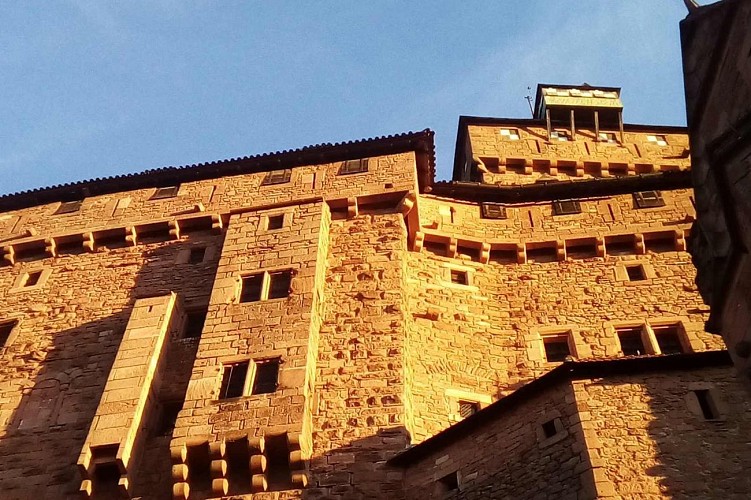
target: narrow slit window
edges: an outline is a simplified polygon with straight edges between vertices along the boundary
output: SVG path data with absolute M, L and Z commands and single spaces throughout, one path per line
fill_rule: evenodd
M 567 333 L 562 335 L 547 335 L 543 337 L 543 343 L 546 359 L 549 362 L 564 362 L 571 353 L 569 346 Z
M 640 265 L 629 265 L 625 267 L 629 281 L 642 281 L 646 280 L 646 278 L 643 266 L 639 264 Z
M 291 176 L 291 169 L 284 169 L 286 170 L 281 170 L 269 172 L 264 178 L 261 185 L 270 185 L 281 184 L 290 182 Z
M 581 213 L 581 203 L 577 200 L 558 200 L 553 202 L 553 215 L 569 215 Z
M 256 366 L 251 395 L 274 393 L 276 391 L 278 386 L 278 375 L 280 360 L 278 359 L 264 360 L 256 361 Z
M 284 224 L 284 214 L 279 214 L 277 215 L 269 215 L 267 223 L 267 230 L 277 230 L 282 228 Z
M 251 302 L 260 301 L 262 297 L 264 272 L 258 274 L 250 275 L 242 278 L 242 287 L 240 297 L 240 302 Z
M 681 341 L 680 329 L 679 325 L 662 325 L 652 327 L 657 343 L 662 354 L 679 354 L 685 352 Z
M 624 356 L 638 356 L 647 354 L 642 337 L 642 326 L 638 326 L 634 327 L 625 327 L 616 329 L 622 352 Z
M 178 193 L 179 189 L 179 184 L 174 186 L 162 187 L 156 189 L 155 193 L 152 195 L 151 199 L 154 200 L 176 197 Z
M 0 322 L 0 348 L 5 347 L 9 339 L 12 332 L 16 325 L 16 321 L 8 321 L 4 322 Z
M 55 215 L 74 213 L 80 211 L 83 201 L 81 200 L 62 202 L 56 211 Z
M 462 418 L 466 418 L 476 413 L 480 410 L 480 406 L 478 402 L 472 401 L 466 401 L 462 400 L 458 402 L 459 406 L 459 414 Z
M 696 397 L 705 420 L 716 420 L 720 418 L 720 415 L 711 393 L 707 388 L 702 390 L 694 390 L 695 397 Z
M 190 249 L 189 262 L 191 264 L 199 264 L 203 262 L 205 257 L 206 251 L 206 247 L 194 247 Z
M 466 271 L 456 270 L 451 270 L 450 273 L 451 282 L 455 284 L 462 285 L 468 285 L 468 274 Z
M 38 284 L 41 278 L 42 272 L 41 270 L 37 271 L 32 271 L 27 273 L 23 283 L 23 287 L 32 287 Z
M 350 174 L 363 173 L 368 171 L 368 159 L 346 160 L 342 165 L 339 171 L 339 175 L 345 175 Z
M 244 395 L 245 386 L 249 365 L 249 361 L 238 363 L 225 365 L 224 368 L 220 393 L 220 399 L 226 399 L 240 397 Z
M 274 299 L 287 297 L 290 293 L 291 275 L 291 271 L 284 271 L 271 273 L 269 275 L 270 282 L 268 299 Z
M 482 218 L 491 219 L 507 219 L 507 215 L 506 208 L 500 204 L 490 203 L 483 203 L 481 206 L 481 210 Z
M 635 204 L 637 209 L 662 207 L 666 205 L 666 204 L 660 191 L 653 191 L 647 191 L 635 192 L 633 195 Z
M 198 338 L 201 336 L 207 315 L 207 310 L 203 309 L 204 310 L 198 310 L 188 311 L 186 315 L 186 323 L 184 331 L 184 338 Z

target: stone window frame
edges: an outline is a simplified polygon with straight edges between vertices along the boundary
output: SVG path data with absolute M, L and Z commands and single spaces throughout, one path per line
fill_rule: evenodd
M 260 227 L 260 232 L 267 233 L 273 233 L 282 231 L 292 225 L 293 217 L 293 210 L 274 210 L 261 214 Z M 275 229 L 269 227 L 270 218 L 282 216 L 282 226 Z
M 448 416 L 450 423 L 458 422 L 465 419 L 460 414 L 460 402 L 464 401 L 466 402 L 477 403 L 479 406 L 479 411 L 482 411 L 484 408 L 493 403 L 493 399 L 490 395 L 477 393 L 461 389 L 447 388 L 444 393 L 449 411 Z
M 260 187 L 272 186 L 277 186 L 281 184 L 286 184 L 292 182 L 293 168 L 287 168 L 289 169 L 272 170 L 267 172 L 264 176 L 261 182 Z
M 547 361 L 544 345 L 544 338 L 566 335 L 571 355 L 575 359 L 584 359 L 592 357 L 591 347 L 583 339 L 578 325 L 574 324 L 566 324 L 553 326 L 532 328 L 530 331 L 530 338 L 527 344 L 527 348 L 528 358 L 532 361 L 537 361 L 549 366 L 558 366 L 562 362 L 551 362 Z
M 204 244 L 196 244 L 183 249 L 178 252 L 175 262 L 177 264 L 181 264 L 202 265 L 214 258 L 216 253 L 216 248 L 214 245 Z M 193 248 L 205 248 L 203 259 L 200 263 L 191 264 L 190 262 L 191 252 Z
M 60 202 L 55 210 L 52 215 L 67 215 L 81 212 L 85 197 L 77 200 L 64 201 Z
M 52 267 L 48 266 L 42 267 L 34 267 L 23 270 L 17 277 L 12 287 L 8 291 L 8 293 L 16 293 L 39 290 L 43 288 L 48 280 L 52 272 Z M 31 273 L 41 272 L 36 284 L 29 286 L 24 285 L 30 274 Z
M 504 140 L 512 141 L 516 141 L 521 140 L 521 135 L 518 128 L 501 128 L 499 132 L 499 136 Z
M 149 198 L 149 201 L 156 201 L 170 199 L 175 198 L 180 196 L 181 184 L 177 184 L 168 186 L 163 186 L 155 188 L 152 194 Z
M 540 416 L 535 424 L 535 430 L 539 449 L 540 448 L 545 448 L 559 442 L 569 436 L 568 429 L 564 426 L 561 413 L 557 410 L 547 410 Z M 556 431 L 554 435 L 547 437 L 544 430 L 544 425 L 552 421 Z
M 264 302 L 288 299 L 292 294 L 292 285 L 295 279 L 297 273 L 296 269 L 288 267 L 282 267 L 278 268 L 273 268 L 242 273 L 236 282 L 235 291 L 235 302 L 242 304 L 254 304 Z M 258 274 L 263 274 L 260 297 L 258 300 L 241 302 L 243 283 L 244 279 Z M 271 287 L 271 274 L 290 272 L 289 292 L 285 297 L 269 298 L 269 294 Z
M 433 483 L 434 486 L 431 498 L 446 499 L 455 497 L 458 493 L 462 491 L 462 477 L 459 470 L 454 470 L 445 474 L 434 474 Z M 455 484 L 456 488 L 446 489 L 448 484 Z
M 661 317 L 651 319 L 628 321 L 623 321 L 607 322 L 605 326 L 608 337 L 612 338 L 613 345 L 615 349 L 614 355 L 623 356 L 620 340 L 617 332 L 619 328 L 628 328 L 641 327 L 641 341 L 647 352 L 639 356 L 662 355 L 653 327 L 673 325 L 678 326 L 679 333 L 679 337 L 684 353 L 689 353 L 694 352 L 701 348 L 701 340 L 697 338 L 695 332 L 689 334 L 692 330 L 686 327 L 690 323 L 687 317 Z
M 622 260 L 616 262 L 613 270 L 614 274 L 614 279 L 621 284 L 629 286 L 637 286 L 650 285 L 654 282 L 652 280 L 657 277 L 653 265 L 647 261 L 642 259 L 636 259 L 632 260 Z M 632 281 L 629 277 L 627 267 L 641 266 L 644 276 L 643 280 Z
M 352 175 L 368 173 L 369 169 L 370 158 L 357 158 L 355 159 L 347 160 L 342 162 L 338 170 L 337 175 Z
M 443 267 L 443 285 L 447 288 L 462 290 L 479 291 L 479 288 L 474 283 L 474 272 L 477 270 L 468 266 L 464 266 L 451 263 L 445 263 Z M 465 284 L 459 284 L 452 281 L 451 275 L 452 271 L 457 271 L 466 273 L 467 283 Z
M 712 382 L 697 382 L 689 383 L 684 398 L 686 405 L 689 411 L 696 416 L 699 421 L 704 422 L 725 422 L 728 418 L 728 406 L 718 389 Z M 696 391 L 707 391 L 714 409 L 717 413 L 717 418 L 707 419 L 704 415 L 697 397 Z
M 221 403 L 254 396 L 267 396 L 277 393 L 282 388 L 281 379 L 285 353 L 279 349 L 251 356 L 247 355 L 233 356 L 225 358 L 220 361 L 220 369 L 218 372 L 218 381 L 219 389 L 217 393 L 216 403 Z M 229 398 L 221 398 L 221 385 L 223 381 L 225 366 L 248 363 L 248 367 L 245 378 L 241 395 Z M 255 382 L 257 367 L 260 364 L 272 361 L 277 359 L 278 365 L 276 391 L 269 393 L 253 394 L 252 390 Z
M 17 314 L 15 315 L 11 315 L 4 317 L 0 317 L 0 325 L 12 324 L 13 325 L 4 343 L 0 344 L 0 355 L 2 355 L 5 351 L 8 348 L 12 345 L 18 336 L 20 332 L 20 328 L 22 321 L 22 316 Z

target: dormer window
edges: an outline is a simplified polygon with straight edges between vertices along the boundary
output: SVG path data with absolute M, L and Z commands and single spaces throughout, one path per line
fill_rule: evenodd
M 663 135 L 648 135 L 647 138 L 647 142 L 655 144 L 659 146 L 667 146 L 668 144 L 665 136 Z
M 501 138 L 507 140 L 515 141 L 520 139 L 520 135 L 518 129 L 510 129 L 502 128 L 500 131 Z

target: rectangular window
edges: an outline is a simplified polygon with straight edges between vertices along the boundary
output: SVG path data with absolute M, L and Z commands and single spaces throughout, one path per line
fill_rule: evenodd
M 711 393 L 707 388 L 702 390 L 695 390 L 693 391 L 696 397 L 703 415 L 706 420 L 715 420 L 720 418 L 720 415 Z
M 646 191 L 636 192 L 633 194 L 635 206 L 639 209 L 646 208 L 652 208 L 665 206 L 666 204 L 660 191 L 651 190 L 653 191 Z
M 456 270 L 450 270 L 450 278 L 452 283 L 462 285 L 468 285 L 468 276 L 466 271 Z
M 268 216 L 267 223 L 267 230 L 274 230 L 281 229 L 284 224 L 284 217 L 283 213 L 278 215 L 272 215 Z
M 290 181 L 292 169 L 284 169 L 286 170 L 281 170 L 269 172 L 264 178 L 261 185 L 270 185 L 286 183 Z
M 439 256 L 447 256 L 447 244 L 443 242 L 429 241 L 425 241 L 423 244 L 423 248 L 428 252 L 432 253 Z
M 26 274 L 26 276 L 23 282 L 23 287 L 32 287 L 38 284 L 42 274 L 41 270 L 36 271 L 32 271 Z
M 6 321 L 4 322 L 0 322 L 0 348 L 5 347 L 9 339 L 12 332 L 16 325 L 16 321 Z
M 189 260 L 189 264 L 199 264 L 203 262 L 205 257 L 206 251 L 206 247 L 194 247 L 190 249 Z
M 552 130 L 550 136 L 550 140 L 553 141 L 566 142 L 571 139 L 569 131 L 565 130 Z
M 652 327 L 657 343 L 662 354 L 676 354 L 683 353 L 684 351 L 681 341 L 680 329 L 679 325 L 662 325 Z
M 177 196 L 179 189 L 179 184 L 174 186 L 162 187 L 156 189 L 155 193 L 152 195 L 151 199 L 153 200 L 171 198 Z
M 366 158 L 364 159 L 348 160 L 343 163 L 339 171 L 339 175 L 354 174 L 359 173 L 363 173 L 368 171 L 368 159 Z
M 500 204 L 490 203 L 482 203 L 481 210 L 482 218 L 491 219 L 506 219 L 507 217 L 506 208 Z
M 510 140 L 518 140 L 520 139 L 520 135 L 518 129 L 509 129 L 503 128 L 500 130 L 500 134 L 503 139 Z
M 636 326 L 634 327 L 622 327 L 616 329 L 622 352 L 624 356 L 638 356 L 647 354 L 642 338 L 642 326 Z
M 246 361 L 238 363 L 225 365 L 224 367 L 219 399 L 226 399 L 240 397 L 244 395 L 246 379 L 248 374 L 249 362 Z
M 73 201 L 62 202 L 56 211 L 55 215 L 65 214 L 78 212 L 82 205 L 83 200 L 77 200 Z
M 459 414 L 462 418 L 466 418 L 476 413 L 480 410 L 480 406 L 478 402 L 461 400 L 458 402 L 459 408 Z
M 453 472 L 439 479 L 436 483 L 436 493 L 435 497 L 439 498 L 451 492 L 457 491 L 459 489 L 458 474 L 457 472 Z
M 256 361 L 255 375 L 251 394 L 255 395 L 262 394 L 272 393 L 277 390 L 278 382 L 278 374 L 280 361 L 277 357 L 276 359 L 264 360 Z
M 242 287 L 240 297 L 240 302 L 253 302 L 262 300 L 263 285 L 265 272 L 247 276 L 242 278 Z
M 555 419 L 543 422 L 542 427 L 543 433 L 546 439 L 552 437 L 556 435 L 558 431 L 555 423 Z
M 667 146 L 667 141 L 665 136 L 663 135 L 648 135 L 647 138 L 647 142 L 655 144 L 659 146 Z
M 242 277 L 242 286 L 240 296 L 240 302 L 252 302 L 264 300 L 283 298 L 289 296 L 292 276 L 292 271 L 286 270 L 287 271 L 265 272 Z
M 207 310 L 203 309 L 199 310 L 188 311 L 186 315 L 186 321 L 183 338 L 198 338 L 201 336 L 207 314 Z
M 290 295 L 291 271 L 283 271 L 281 272 L 277 272 L 269 273 L 269 278 L 270 282 L 269 287 L 268 299 L 274 299 L 286 297 Z
M 581 206 L 579 200 L 559 200 L 553 202 L 553 215 L 568 215 L 581 213 Z
M 567 357 L 571 355 L 568 340 L 568 334 L 560 334 L 556 335 L 547 335 L 542 337 L 547 362 L 561 362 L 565 361 Z
M 600 132 L 599 135 L 598 140 L 601 142 L 609 143 L 610 144 L 614 144 L 617 142 L 615 133 L 609 132 Z
M 630 265 L 625 267 L 629 281 L 642 281 L 646 279 L 646 278 L 643 266 L 639 264 L 640 265 Z
M 165 436 L 169 435 L 173 432 L 178 415 L 181 410 L 183 405 L 183 401 L 167 401 L 161 403 L 159 417 L 159 421 L 157 427 L 157 436 Z

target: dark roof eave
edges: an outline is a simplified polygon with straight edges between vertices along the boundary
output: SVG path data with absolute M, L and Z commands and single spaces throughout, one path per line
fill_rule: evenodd
M 471 182 L 452 181 L 434 183 L 429 194 L 475 202 L 517 203 L 616 195 L 633 193 L 637 191 L 683 189 L 692 188 L 691 171 L 683 171 L 672 171 L 623 177 L 605 178 L 598 178 L 583 180 L 562 181 L 528 184 L 520 186 L 501 186 Z
M 429 129 L 421 131 L 333 144 L 327 143 L 295 149 L 183 166 L 172 166 L 135 173 L 82 181 L 8 194 L 0 196 L 0 213 L 50 203 L 132 190 L 173 185 L 181 183 L 211 179 L 229 176 L 272 171 L 302 166 L 413 151 L 418 154 L 418 181 L 421 191 L 432 184 L 435 174 L 434 132 Z
M 460 116 L 459 127 L 471 125 L 496 125 L 541 126 L 545 128 L 546 124 L 545 120 L 530 118 L 502 118 L 490 117 L 468 116 Z M 688 129 L 684 126 L 668 125 L 657 125 L 630 123 L 624 123 L 624 131 L 641 132 L 647 132 L 651 131 L 673 133 L 688 133 Z M 585 129 L 588 127 L 576 127 Z
M 732 360 L 725 350 L 671 355 L 649 356 L 583 361 L 566 362 L 471 416 L 449 427 L 419 444 L 404 451 L 388 460 L 388 466 L 405 467 L 455 441 L 460 439 L 480 426 L 497 418 L 504 413 L 511 410 L 516 404 L 536 395 L 559 382 L 579 379 L 600 378 L 616 375 L 630 375 L 638 373 L 661 371 L 691 370 L 714 366 L 732 366 Z

